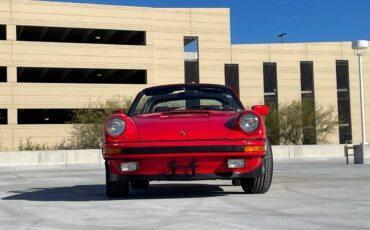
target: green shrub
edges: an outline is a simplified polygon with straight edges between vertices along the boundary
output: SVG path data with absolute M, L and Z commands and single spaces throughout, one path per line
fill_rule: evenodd
M 293 145 L 306 144 L 327 143 L 327 136 L 335 131 L 338 125 L 338 120 L 333 106 L 324 107 L 309 101 L 292 101 L 291 103 L 281 104 L 277 108 L 271 107 L 269 114 L 265 119 L 267 134 L 273 145 L 274 144 L 291 144 Z
M 132 102 L 132 99 L 120 96 L 116 96 L 107 100 L 103 102 L 99 101 L 93 103 L 89 103 L 88 109 L 80 110 L 76 110 L 73 119 L 73 124 L 69 139 L 63 140 L 55 146 L 61 149 L 97 149 L 101 147 L 103 140 L 104 126 L 106 119 L 110 116 L 113 111 L 120 109 L 128 110 Z
M 22 140 L 22 138 L 19 142 L 19 143 L 18 147 L 20 151 L 31 151 L 46 150 L 50 150 L 51 148 L 50 146 L 45 143 L 36 143 L 32 142 L 32 141 L 30 137 L 27 137 L 24 143 Z

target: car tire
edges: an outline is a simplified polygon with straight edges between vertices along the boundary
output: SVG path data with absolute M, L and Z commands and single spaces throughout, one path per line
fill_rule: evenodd
M 130 184 L 133 189 L 147 189 L 149 186 L 149 181 L 131 181 Z
M 270 144 L 267 144 L 267 150 L 266 155 L 264 158 L 264 165 L 265 171 L 263 176 L 254 178 L 244 178 L 240 180 L 241 186 L 246 194 L 262 194 L 267 192 L 271 186 L 273 174 L 273 156 L 271 146 Z
M 123 197 L 128 196 L 129 192 L 129 182 L 123 181 L 111 181 L 109 180 L 110 176 L 110 171 L 109 166 L 107 162 L 105 162 L 106 178 L 106 195 L 111 198 L 119 197 Z

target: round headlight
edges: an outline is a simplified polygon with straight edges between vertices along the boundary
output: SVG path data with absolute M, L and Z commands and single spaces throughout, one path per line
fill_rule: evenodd
M 109 120 L 107 124 L 106 125 L 106 130 L 109 135 L 114 136 L 118 136 L 122 134 L 125 131 L 126 127 L 126 123 L 122 119 L 116 118 L 112 118 L 114 119 Z
M 260 125 L 260 123 L 259 119 L 255 114 L 251 113 L 246 113 L 248 114 L 245 114 L 240 117 L 239 124 L 242 130 L 246 132 L 252 132 L 258 129 Z

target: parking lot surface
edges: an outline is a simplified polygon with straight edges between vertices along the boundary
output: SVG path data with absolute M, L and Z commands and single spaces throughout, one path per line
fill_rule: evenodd
M 245 195 L 239 186 L 232 186 L 230 181 L 152 182 L 148 190 L 131 190 L 130 198 L 120 199 L 108 199 L 104 193 L 104 169 L 88 167 L 64 169 L 60 168 L 15 170 L 9 169 L 0 169 L 0 229 L 162 229 L 318 229 L 370 229 L 370 165 L 345 165 L 344 161 L 320 161 L 316 162 L 302 161 L 276 161 L 272 187 L 266 195 Z

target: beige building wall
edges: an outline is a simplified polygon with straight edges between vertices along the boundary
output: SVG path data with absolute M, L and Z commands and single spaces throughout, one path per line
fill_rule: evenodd
M 68 136 L 69 125 L 17 125 L 17 109 L 24 108 L 82 108 L 87 107 L 89 101 L 104 100 L 115 95 L 122 95 L 133 96 L 145 86 L 141 85 L 128 85 L 66 84 L 16 83 L 16 67 L 64 67 L 130 69 L 148 69 L 148 85 L 154 85 L 153 44 L 153 10 L 148 8 L 106 6 L 82 4 L 74 4 L 34 1 L 14 1 L 1 1 L 0 9 L 6 12 L 7 18 L 0 17 L 0 24 L 7 24 L 7 41 L 0 41 L 1 65 L 8 66 L 8 83 L 1 83 L 1 97 L 2 107 L 8 108 L 8 126 L 1 126 L 1 130 L 4 130 L 3 149 L 16 149 L 20 141 L 30 137 L 34 143 L 47 143 L 52 144 Z M 54 26 L 59 27 L 147 30 L 147 46 L 126 46 L 87 44 L 27 42 L 16 41 L 16 25 Z
M 222 9 L 154 8 L 51 2 L 24 0 L 0 0 L 0 24 L 7 24 L 7 40 L 0 42 L 0 66 L 7 66 L 8 81 L 0 84 L 0 108 L 8 109 L 8 125 L 0 125 L 0 137 L 3 149 L 17 149 L 20 141 L 30 138 L 35 142 L 53 144 L 68 136 L 70 125 L 17 125 L 17 109 L 28 108 L 84 108 L 88 106 L 89 101 L 104 100 L 116 95 L 134 96 L 142 89 L 154 85 L 180 83 L 184 83 L 184 36 L 195 36 L 199 38 L 199 51 L 200 83 L 208 83 L 225 84 L 224 64 L 239 64 L 240 94 L 243 103 L 248 106 L 264 103 L 263 82 L 263 62 L 277 62 L 279 101 L 284 103 L 301 97 L 300 86 L 300 61 L 314 61 L 315 94 L 317 103 L 324 106 L 331 105 L 337 108 L 336 73 L 335 60 L 348 60 L 350 67 L 350 77 L 352 120 L 354 141 L 358 143 L 361 139 L 357 61 L 348 42 L 276 44 L 257 44 L 231 45 L 230 28 L 230 9 Z M 147 70 L 147 84 L 142 85 L 57 84 L 17 83 L 17 67 L 44 67 L 138 69 Z M 16 41 L 16 25 L 26 25 L 83 28 L 130 30 L 146 31 L 146 46 L 85 44 Z M 368 53 L 364 58 L 365 93 L 367 128 L 370 137 L 370 57 Z M 333 143 L 338 143 L 339 139 L 337 132 L 328 139 Z
M 7 24 L 7 41 L 0 41 L 0 66 L 8 66 L 8 83 L 0 83 L 0 107 L 8 109 L 8 125 L 0 126 L 0 137 L 3 141 L 2 145 L 3 149 L 16 149 L 20 141 L 29 138 L 36 143 L 43 142 L 53 144 L 68 136 L 70 125 L 17 125 L 17 109 L 42 108 L 83 108 L 88 106 L 89 101 L 102 100 L 118 95 L 133 97 L 142 89 L 153 85 L 179 83 L 184 83 L 184 36 L 194 36 L 199 37 L 199 41 L 201 82 L 208 82 L 224 84 L 224 64 L 230 62 L 230 20 L 229 9 L 158 9 L 152 8 L 51 2 L 20 0 L 0 0 L 0 24 Z M 148 84 L 142 85 L 59 84 L 25 83 L 17 83 L 17 67 L 52 67 L 85 68 L 140 69 L 147 69 L 147 78 Z M 86 44 L 16 41 L 16 25 L 26 25 L 60 27 L 131 30 L 146 31 L 146 46 L 138 46 Z
M 315 97 L 316 103 L 325 107 L 329 106 L 333 106 L 337 115 L 336 60 L 349 60 L 349 66 L 350 89 L 351 103 L 352 125 L 353 140 L 355 144 L 361 142 L 360 111 L 359 86 L 358 75 L 358 62 L 351 47 L 351 42 L 328 42 L 324 43 L 296 43 L 274 44 L 256 44 L 232 45 L 233 57 L 233 62 L 239 63 L 240 69 L 240 77 L 241 99 L 248 105 L 263 103 L 263 62 L 277 62 L 278 96 L 279 103 L 285 103 L 295 100 L 301 100 L 300 65 L 300 61 L 312 61 L 314 66 L 314 77 Z M 370 136 L 370 56 L 368 52 L 364 57 L 364 80 L 366 121 L 367 135 Z M 339 131 L 337 130 L 333 135 L 329 136 L 328 141 L 332 143 L 339 143 Z
M 155 9 L 154 50 L 155 60 L 155 84 L 167 84 L 184 82 L 184 36 L 194 36 L 199 38 L 199 57 L 200 79 L 201 83 L 211 83 L 224 84 L 224 64 L 231 62 L 230 43 L 230 20 L 229 9 Z

